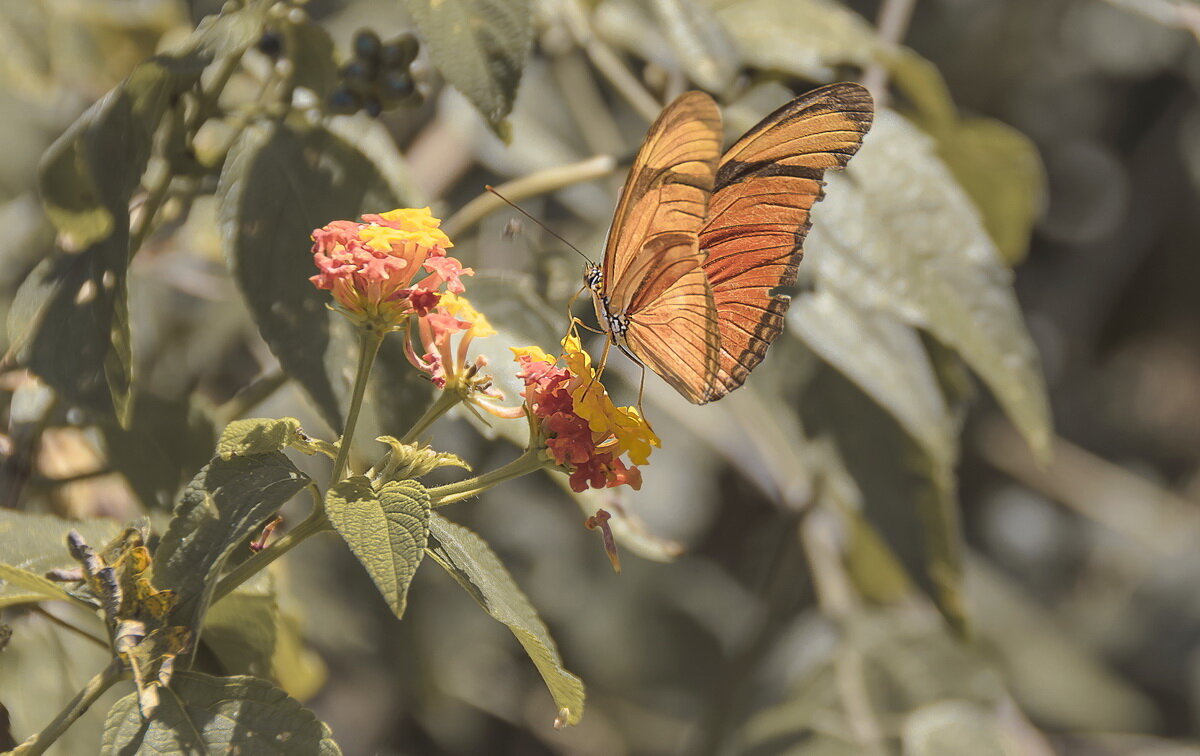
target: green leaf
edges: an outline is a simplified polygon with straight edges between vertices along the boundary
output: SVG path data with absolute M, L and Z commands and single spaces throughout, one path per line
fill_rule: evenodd
M 817 373 L 805 389 L 799 408 L 812 437 L 828 436 L 834 442 L 839 468 L 844 468 L 858 489 L 859 501 L 850 503 L 862 508 L 862 514 L 922 589 L 932 598 L 950 626 L 963 635 L 967 622 L 963 601 L 961 552 L 962 548 L 954 468 L 939 464 L 877 404 L 841 374 L 826 367 Z
M 742 0 L 738 2 L 707 0 L 716 10 L 716 16 L 735 41 L 743 64 L 770 71 L 776 71 L 814 81 L 826 81 L 833 78 L 837 67 L 849 65 L 861 68 L 885 60 L 892 50 L 880 41 L 871 25 L 859 15 L 832 0 Z
M 174 589 L 178 595 L 178 602 L 171 615 L 171 623 L 188 627 L 196 636 L 222 568 L 235 549 L 258 530 L 284 503 L 310 482 L 281 452 L 224 460 L 215 457 L 189 484 L 154 555 L 154 584 L 161 589 Z
M 1046 177 L 1038 152 L 1032 141 L 1019 131 L 993 119 L 976 118 L 960 120 L 952 129 L 934 133 L 940 155 L 982 215 L 983 223 L 1006 263 L 1011 266 L 1019 264 L 1027 253 L 1034 224 L 1043 209 L 1046 191 Z
M 659 24 L 679 59 L 685 72 L 701 88 L 718 93 L 728 91 L 738 71 L 738 59 L 735 45 L 713 9 L 699 0 L 653 0 L 650 4 Z
M 584 705 L 584 687 L 582 681 L 564 668 L 556 646 L 545 625 L 491 548 L 475 533 L 434 513 L 429 522 L 429 530 L 433 540 L 428 549 L 429 553 L 493 618 L 507 626 L 524 648 L 542 676 L 560 712 L 560 721 L 576 725 L 582 717 Z
M 72 598 L 61 585 L 38 574 L 0 562 L 0 580 L 6 584 L 6 588 L 13 589 L 17 595 L 28 596 L 31 602 L 46 600 L 68 600 Z M 6 596 L 0 596 L 0 606 L 9 605 L 17 602 Z M 20 603 L 26 603 L 23 599 Z
M 161 692 L 161 702 L 150 720 L 142 720 L 135 695 L 126 696 L 114 704 L 107 717 L 101 754 L 107 756 L 140 753 L 179 754 L 248 753 L 285 756 L 300 754 L 331 756 L 341 753 L 328 727 L 297 701 L 266 681 L 244 676 L 219 678 L 192 672 L 178 672 L 169 687 Z
M 178 498 L 180 490 L 211 457 L 215 433 L 211 420 L 203 407 L 186 396 L 168 400 L 142 389 L 134 393 L 132 413 L 127 428 L 111 421 L 100 424 L 105 440 L 105 449 L 110 465 L 124 476 L 148 510 L 169 511 Z
M 366 570 L 397 617 L 404 615 L 409 586 L 423 558 L 429 533 L 430 499 L 427 490 L 417 481 L 407 480 L 384 483 L 376 493 L 365 477 L 357 476 L 341 482 L 331 488 L 326 497 L 326 515 Z
M 503 121 L 511 111 L 522 72 L 532 47 L 534 12 L 530 0 L 441 0 L 435 3 L 424 0 L 406 0 L 406 6 L 413 17 L 434 64 L 452 85 L 466 96 L 499 135 L 504 136 Z
M 251 418 L 233 421 L 223 430 L 217 446 L 218 456 L 226 460 L 236 456 L 248 456 L 282 451 L 290 447 L 307 454 L 334 452 L 331 456 L 337 456 L 332 444 L 309 438 L 301 429 L 299 420 L 289 417 L 280 419 L 264 418 Z
M 0 508 L 0 564 L 19 570 L 37 579 L 52 569 L 78 566 L 67 552 L 66 535 L 72 530 L 79 532 L 87 542 L 99 544 L 108 542 L 122 530 L 117 522 L 105 519 L 73 521 L 50 515 L 29 514 Z M 0 574 L 0 601 L 0 607 L 45 600 L 51 587 L 27 582 L 23 585 L 10 581 L 8 576 Z
M 290 121 L 257 123 L 245 129 L 230 151 L 217 190 L 220 229 L 228 261 L 262 335 L 287 372 L 301 384 L 332 429 L 342 428 L 341 409 L 350 390 L 347 367 L 355 364 L 355 339 L 341 318 L 328 311 L 329 293 L 317 290 L 308 280 L 316 271 L 310 254 L 312 230 L 338 219 L 353 219 L 364 212 L 385 212 L 400 204 L 389 182 L 370 159 L 348 142 L 324 129 Z
M 969 701 L 947 700 L 928 705 L 913 712 L 905 719 L 902 732 L 902 742 L 906 756 L 954 756 L 965 753 L 977 754 L 981 756 L 1005 756 L 1014 752 L 1018 743 L 1007 740 L 995 713 Z
M 815 209 L 813 229 L 806 246 L 819 288 L 830 287 L 864 309 L 889 313 L 912 326 L 922 328 L 963 357 L 988 386 L 1037 454 L 1046 455 L 1051 434 L 1048 402 L 1037 355 L 1012 289 L 1012 279 L 971 202 L 935 154 L 931 140 L 897 114 L 883 110 L 846 174 L 829 175 L 827 200 Z
M 881 405 L 942 467 L 953 467 L 957 457 L 957 427 L 941 393 L 935 373 L 919 336 L 913 329 L 887 316 L 862 310 L 831 290 L 823 290 L 795 299 L 788 313 L 788 329 Z
M 334 58 L 334 43 L 329 33 L 320 25 L 306 18 L 304 23 L 296 24 L 288 23 L 283 26 L 286 54 L 294 65 L 293 84 L 310 89 L 323 101 L 338 83 L 337 63 Z

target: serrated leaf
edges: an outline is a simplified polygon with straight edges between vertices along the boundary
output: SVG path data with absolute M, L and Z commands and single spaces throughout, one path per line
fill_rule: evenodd
M 470 100 L 497 133 L 504 137 L 503 121 L 511 111 L 521 76 L 532 46 L 534 13 L 530 0 L 441 0 L 435 3 L 424 0 L 406 0 L 406 6 L 413 17 L 433 62 L 450 83 Z
M 890 313 L 907 323 L 923 329 L 961 355 L 989 387 L 1037 454 L 1048 454 L 1050 431 L 1048 402 L 1036 352 L 1012 290 L 1012 279 L 969 199 L 934 152 L 932 141 L 896 113 L 883 110 L 845 175 L 829 175 L 826 201 L 815 208 L 813 229 L 806 246 L 819 287 L 830 287 L 863 308 Z
M 69 531 L 76 530 L 90 543 L 104 543 L 112 539 L 121 529 L 115 521 L 103 519 L 76 521 L 63 519 L 50 515 L 37 515 L 0 509 L 0 563 L 40 578 L 51 569 L 78 566 L 66 549 L 66 536 Z M 0 607 L 43 600 L 48 587 L 39 585 L 32 589 L 9 582 L 0 574 L 0 605 Z
M 434 513 L 429 520 L 429 529 L 432 540 L 428 552 L 493 618 L 507 626 L 524 648 L 542 676 L 560 712 L 566 710 L 565 723 L 576 724 L 582 719 L 585 698 L 583 682 L 565 669 L 555 644 L 542 620 L 494 552 L 477 534 Z
M 226 460 L 214 458 L 189 484 L 154 555 L 154 583 L 158 588 L 175 590 L 179 599 L 171 617 L 171 623 L 188 627 L 195 637 L 222 568 L 235 549 L 260 528 L 264 522 L 295 494 L 311 482 L 281 452 Z
M 366 570 L 397 617 L 403 617 L 406 606 L 408 588 L 423 558 L 428 538 L 428 525 L 431 507 L 429 494 L 420 483 L 410 480 L 387 482 L 375 491 L 366 477 L 357 476 L 341 482 L 331 488 L 326 497 L 326 515 Z
M 891 52 L 864 18 L 840 4 L 829 0 L 741 0 L 737 2 L 707 0 L 714 8 L 717 17 L 735 41 L 743 64 L 770 71 L 776 71 L 814 81 L 824 81 L 832 78 L 836 67 L 849 65 L 861 68 L 887 59 Z
M 107 717 L 101 754 L 105 756 L 139 753 L 195 755 L 235 752 L 285 756 L 300 754 L 334 756 L 341 753 L 328 728 L 298 702 L 266 681 L 244 676 L 220 678 L 192 672 L 177 673 L 170 687 L 161 691 L 161 701 L 152 718 L 144 721 L 139 712 L 135 695 L 126 696 L 114 704 Z
M 890 317 L 858 308 L 834 291 L 823 290 L 799 297 L 792 303 L 787 316 L 788 329 L 807 343 L 811 349 L 840 371 L 892 415 L 901 426 L 943 467 L 953 467 L 957 457 L 957 428 L 942 395 L 928 355 L 916 331 Z
M 299 382 L 331 428 L 342 429 L 341 410 L 352 379 L 356 342 L 346 324 L 331 322 L 336 316 L 326 308 L 331 298 L 308 282 L 315 271 L 310 253 L 312 230 L 338 219 L 354 219 L 363 212 L 385 212 L 400 204 L 388 181 L 361 151 L 328 131 L 296 122 L 257 123 L 244 130 L 230 151 L 217 190 L 220 229 L 226 257 L 262 335 L 287 373 Z
M 290 447 L 296 448 L 308 445 L 309 440 L 302 430 L 298 419 L 287 417 L 278 419 L 268 418 L 249 418 L 230 422 L 222 432 L 217 445 L 218 456 L 226 460 L 236 456 L 248 456 L 282 451 Z
M 727 90 L 739 70 L 736 46 L 713 10 L 701 0 L 652 0 L 650 4 L 659 24 L 687 74 L 700 88 L 719 93 Z

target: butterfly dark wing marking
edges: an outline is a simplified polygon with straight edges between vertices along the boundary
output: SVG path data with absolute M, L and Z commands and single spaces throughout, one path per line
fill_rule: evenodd
M 751 370 L 761 362 L 769 345 L 782 329 L 789 299 L 771 293 L 778 288 L 794 285 L 812 205 L 823 196 L 824 171 L 843 167 L 858 149 L 873 120 L 873 102 L 867 90 L 856 83 L 839 83 L 816 89 L 779 108 L 740 138 L 720 160 L 704 226 L 699 233 L 699 246 L 706 256 L 702 266 L 710 286 L 719 324 L 720 341 L 718 367 L 700 402 L 716 400 L 743 384 Z
M 601 322 L 618 344 L 627 345 L 631 352 L 685 396 L 696 403 L 704 397 L 716 371 L 719 342 L 716 313 L 702 263 L 697 234 L 702 225 L 715 178 L 722 136 L 719 111 L 710 97 L 700 92 L 688 92 L 673 101 L 656 120 L 635 160 L 618 206 L 604 256 L 600 288 L 593 290 Z

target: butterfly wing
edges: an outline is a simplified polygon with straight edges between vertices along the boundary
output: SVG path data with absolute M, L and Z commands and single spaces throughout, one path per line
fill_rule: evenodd
M 742 385 L 751 370 L 761 362 L 770 343 L 781 332 L 789 299 L 772 293 L 775 289 L 794 285 L 812 205 L 823 196 L 824 171 L 844 167 L 860 145 L 873 120 L 873 102 L 866 89 L 855 83 L 838 83 L 809 92 L 778 109 L 739 139 L 720 160 L 706 220 L 699 234 L 699 247 L 707 253 L 703 265 L 711 290 L 719 322 L 719 367 L 703 401 L 713 401 Z
M 716 312 L 705 274 L 698 239 L 715 178 L 721 143 L 720 113 L 712 99 L 701 92 L 687 92 L 672 102 L 656 120 L 635 160 L 621 197 L 610 233 L 602 268 L 608 314 L 626 318 L 625 340 L 634 355 L 695 403 L 703 398 L 716 373 L 719 342 Z

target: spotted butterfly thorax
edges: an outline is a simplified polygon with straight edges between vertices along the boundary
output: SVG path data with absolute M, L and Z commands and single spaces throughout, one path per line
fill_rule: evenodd
M 600 326 L 620 349 L 653 370 L 690 401 L 700 404 L 716 400 L 742 385 L 781 330 L 789 300 L 778 292 L 794 285 L 813 204 L 823 196 L 823 172 L 846 166 L 873 122 L 873 102 L 865 87 L 841 82 L 806 93 L 770 114 L 721 155 L 722 131 L 719 110 L 710 96 L 688 91 L 669 104 L 651 128 L 626 181 L 608 238 L 602 264 L 585 268 L 585 281 L 592 293 Z

